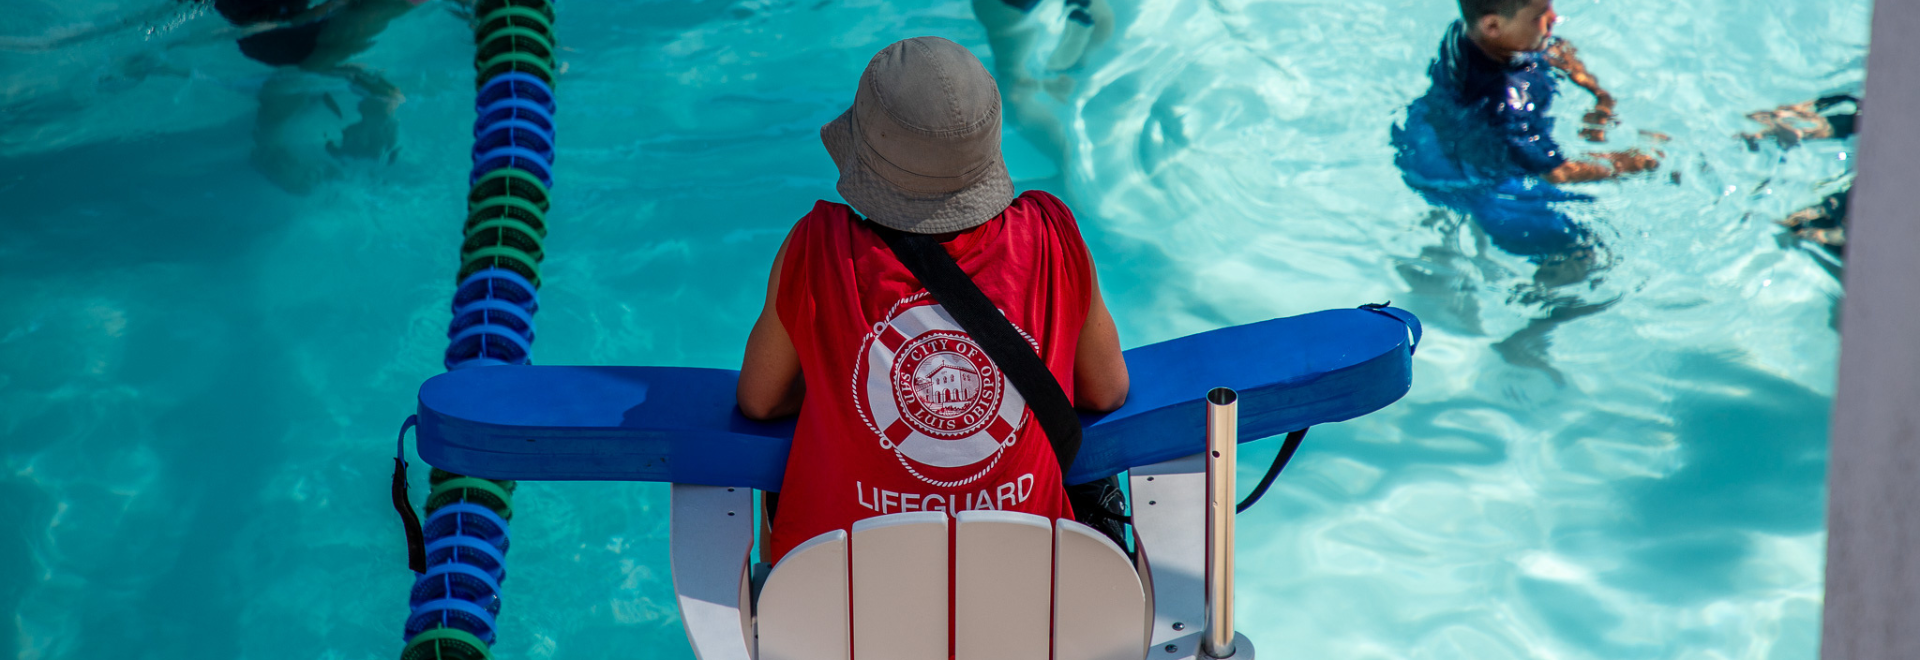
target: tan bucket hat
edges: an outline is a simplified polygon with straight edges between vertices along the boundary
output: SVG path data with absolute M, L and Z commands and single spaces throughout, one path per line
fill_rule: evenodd
M 876 223 L 902 231 L 929 234 L 957 231 L 980 225 L 1001 213 L 1013 202 L 1013 187 L 1001 153 L 1001 99 L 995 81 L 971 52 L 956 43 L 937 37 L 918 37 L 890 44 L 871 59 L 860 79 L 853 107 L 821 128 L 821 139 L 841 174 L 836 189 L 850 205 Z

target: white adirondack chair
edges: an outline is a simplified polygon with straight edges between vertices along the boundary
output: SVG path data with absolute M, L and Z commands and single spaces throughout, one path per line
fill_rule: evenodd
M 754 588 L 749 562 L 754 526 L 749 489 L 675 484 L 672 491 L 672 568 L 678 603 L 694 654 L 703 660 L 943 660 L 949 657 L 949 571 L 952 587 L 952 657 L 958 660 L 994 659 L 1071 660 L 1204 660 L 1201 641 L 1205 633 L 1208 487 L 1205 453 L 1130 471 L 1138 565 L 1102 534 L 1076 522 L 998 511 L 896 513 L 860 521 L 850 530 L 826 533 L 795 548 Z M 1236 632 L 1230 658 L 1253 660 L 1253 644 Z M 954 525 L 953 557 L 948 557 L 948 525 Z

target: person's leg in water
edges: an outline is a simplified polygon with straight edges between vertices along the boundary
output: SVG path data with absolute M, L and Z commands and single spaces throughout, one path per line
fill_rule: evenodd
M 361 98 L 357 108 L 360 118 L 344 129 L 339 143 L 329 141 L 326 146 L 328 153 L 337 158 L 352 157 L 373 159 L 397 157 L 398 126 L 395 116 L 398 108 L 404 97 L 396 87 L 372 71 L 353 65 L 341 65 L 327 72 L 349 80 L 354 90 Z
M 1062 73 L 1043 81 L 1031 74 L 1027 63 L 1038 53 L 1040 39 L 1045 33 L 1038 23 L 1029 19 L 1029 15 L 1043 0 L 972 0 L 976 18 L 986 29 L 993 58 L 993 72 L 1016 130 L 1064 171 L 1067 166 L 1068 139 L 1063 125 L 1046 99 L 1062 100 L 1071 93 L 1073 79 Z M 1110 37 L 1114 15 L 1105 0 L 1068 0 L 1067 25 L 1060 44 L 1048 58 L 1047 67 L 1051 73 L 1079 66 L 1084 61 L 1086 53 Z
M 1618 302 L 1619 297 L 1596 303 L 1586 302 L 1576 295 L 1563 293 L 1568 287 L 1596 280 L 1596 275 L 1605 270 L 1599 246 L 1595 245 L 1580 248 L 1568 254 L 1546 257 L 1540 261 L 1531 285 L 1517 297 L 1522 304 L 1542 303 L 1546 314 L 1530 320 L 1527 325 L 1491 347 L 1503 360 L 1516 366 L 1541 370 L 1557 385 L 1566 385 L 1565 375 L 1550 363 L 1546 355 L 1551 346 L 1550 332 L 1562 324 L 1603 311 Z
M 355 0 L 341 4 L 318 20 L 249 36 L 241 41 L 241 50 L 251 58 L 280 68 L 259 93 L 260 109 L 254 132 L 255 142 L 253 161 L 270 180 L 296 194 L 308 192 L 320 181 L 338 174 L 338 168 L 329 161 L 349 157 L 377 159 L 394 155 L 399 133 L 395 113 L 403 98 L 397 87 L 365 67 L 347 63 L 347 59 L 366 50 L 391 21 L 415 6 L 410 0 Z M 338 117 L 346 116 L 327 90 L 303 73 L 344 80 L 360 99 L 356 109 L 360 117 L 342 130 L 340 140 L 327 139 L 322 152 L 308 150 L 313 133 L 305 129 L 303 120 L 321 104 Z
M 1566 201 L 1580 201 L 1583 197 L 1549 189 L 1537 188 L 1528 190 L 1509 189 L 1503 194 L 1481 196 L 1473 206 L 1473 218 L 1487 233 L 1493 245 L 1510 254 L 1527 257 L 1536 266 L 1531 283 L 1521 288 L 1513 301 L 1523 305 L 1542 304 L 1545 314 L 1529 320 L 1526 326 L 1491 347 L 1505 361 L 1516 366 L 1541 370 L 1558 385 L 1565 385 L 1564 375 L 1547 358 L 1552 330 L 1567 322 L 1602 311 L 1618 300 L 1590 303 L 1570 291 L 1577 285 L 1598 283 L 1597 275 L 1606 269 L 1606 252 L 1590 233 L 1554 204 Z
M 1777 108 L 1749 113 L 1747 118 L 1766 127 L 1759 132 L 1739 134 L 1750 150 L 1758 150 L 1761 139 L 1773 139 L 1784 148 L 1791 148 L 1808 139 L 1843 138 L 1853 135 L 1859 109 L 1858 99 L 1852 95 L 1840 94 L 1795 104 L 1783 105 Z M 1827 111 L 1843 103 L 1852 103 L 1853 112 L 1826 113 Z
M 258 89 L 258 108 L 253 130 L 252 164 L 261 174 L 289 193 L 306 194 L 322 181 L 339 175 L 338 167 L 318 149 L 313 136 L 330 128 L 316 123 L 322 104 L 337 113 L 338 109 L 324 89 L 317 88 L 315 79 L 296 69 L 282 67 Z
M 1845 240 L 1845 222 L 1848 209 L 1850 187 L 1826 197 L 1816 204 L 1799 210 L 1779 222 L 1791 232 L 1793 236 L 1819 244 L 1837 257 L 1844 256 Z
M 1061 40 L 1047 61 L 1047 71 L 1060 72 L 1077 68 L 1083 63 L 1087 52 L 1103 43 L 1111 36 L 1114 19 L 1112 10 L 1106 0 L 1065 0 L 1067 12 Z M 1070 87 L 1054 91 L 1056 98 L 1062 98 L 1071 91 Z M 1070 83 L 1071 79 L 1061 76 L 1055 80 Z
M 361 0 L 344 7 L 328 20 L 318 36 L 316 47 L 312 55 L 300 65 L 302 69 L 346 79 L 361 98 L 357 108 L 361 117 L 343 130 L 342 138 L 338 145 L 329 141 L 328 152 L 336 157 L 355 157 L 377 159 L 391 156 L 397 150 L 398 128 L 395 115 L 404 98 L 399 89 L 372 70 L 345 62 L 351 57 L 367 50 L 388 24 L 420 3 L 410 0 Z

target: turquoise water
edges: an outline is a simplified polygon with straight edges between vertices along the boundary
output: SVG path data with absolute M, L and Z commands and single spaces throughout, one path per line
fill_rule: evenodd
M 1599 200 L 1574 211 L 1606 240 L 1611 268 L 1568 294 L 1612 307 L 1560 325 L 1517 366 L 1491 348 L 1545 312 L 1528 294 L 1531 265 L 1478 244 L 1470 224 L 1431 208 L 1401 182 L 1387 143 L 1453 10 L 1453 0 L 1151 0 L 1116 4 L 1117 38 L 1091 52 L 1063 99 L 1039 107 L 1066 127 L 1070 154 L 1063 168 L 1009 129 L 1009 162 L 1022 185 L 1061 192 L 1080 215 L 1127 347 L 1253 320 L 1391 299 L 1428 320 L 1410 395 L 1377 415 L 1319 429 L 1239 532 L 1240 622 L 1264 652 L 1306 658 L 1814 658 L 1823 582 L 1825 433 L 1836 359 L 1838 282 L 1770 222 L 1845 184 L 1849 142 L 1750 152 L 1732 134 L 1755 129 L 1741 114 L 1857 85 L 1863 74 L 1868 1 L 1561 0 L 1565 34 L 1620 101 L 1622 147 L 1637 127 L 1667 133 L 1668 166 L 1654 176 L 1579 187 Z M 401 151 L 393 163 L 346 162 L 305 196 L 283 192 L 248 166 L 256 91 L 270 73 L 217 40 L 218 19 L 189 12 L 54 50 L 0 53 L 0 192 L 9 205 L 0 235 L 0 504 L 0 646 L 24 658 L 393 658 L 411 576 L 386 491 L 393 435 L 419 382 L 439 371 L 459 236 L 473 96 L 469 32 L 462 21 L 431 5 L 401 19 L 359 60 L 403 88 Z M 867 56 L 899 37 L 939 34 L 992 57 L 968 2 L 752 1 L 563 4 L 560 160 L 535 358 L 543 363 L 735 366 L 783 230 L 834 184 L 815 129 L 844 108 Z M 498 655 L 511 658 L 687 657 L 667 576 L 665 487 L 639 484 L 528 484 L 520 487 Z M 4 36 L 41 35 L 139 13 L 164 2 L 8 0 Z M 1278 445 L 1249 444 L 1242 481 L 1252 483 Z M 1556 109 L 1567 143 L 1586 99 L 1569 94 Z M 313 153 L 340 121 L 309 107 Z M 316 78 L 313 89 L 332 89 L 352 115 L 344 85 Z M 1057 30 L 1059 6 L 1041 9 L 1042 29 Z

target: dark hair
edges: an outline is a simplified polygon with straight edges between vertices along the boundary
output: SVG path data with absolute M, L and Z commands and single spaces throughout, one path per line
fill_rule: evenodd
M 1467 22 L 1472 23 L 1489 14 L 1498 14 L 1505 18 L 1511 18 L 1521 9 L 1529 5 L 1532 0 L 1459 0 L 1462 16 Z

